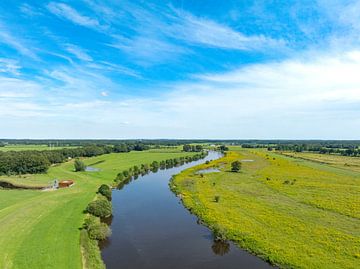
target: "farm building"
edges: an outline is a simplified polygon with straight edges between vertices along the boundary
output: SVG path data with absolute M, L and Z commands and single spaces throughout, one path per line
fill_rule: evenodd
M 63 180 L 58 183 L 59 188 L 63 188 L 72 186 L 74 183 L 74 181 L 72 180 Z

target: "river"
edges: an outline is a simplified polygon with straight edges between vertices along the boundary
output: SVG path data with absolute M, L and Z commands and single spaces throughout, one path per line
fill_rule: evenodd
M 206 227 L 198 223 L 197 217 L 190 213 L 181 203 L 180 199 L 171 192 L 168 185 L 171 176 L 179 173 L 185 169 L 222 156 L 216 152 L 209 152 L 208 156 L 204 159 L 185 164 L 181 166 L 144 175 L 133 181 L 120 190 L 114 190 L 112 195 L 113 215 L 111 222 L 112 236 L 101 244 L 102 257 L 108 269 L 117 268 L 155 269 L 169 268 L 173 269 L 194 268 L 204 268 L 208 269 L 217 268 L 273 268 L 273 267 L 250 253 L 240 249 L 230 242 L 218 242 L 214 241 L 212 232 Z

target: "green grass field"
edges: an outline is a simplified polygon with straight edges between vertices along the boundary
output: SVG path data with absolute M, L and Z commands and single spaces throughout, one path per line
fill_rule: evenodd
M 34 150 L 40 150 L 38 151 L 47 150 L 53 150 L 67 148 L 77 148 L 72 146 L 62 147 L 50 147 L 47 145 L 7 145 L 3 147 L 0 147 L 0 151 L 15 151 Z
M 75 180 L 75 185 L 69 188 L 52 191 L 14 190 L 0 190 L 0 267 L 5 269 L 12 268 L 82 268 L 82 257 L 80 249 L 80 230 L 85 216 L 83 212 L 89 202 L 94 199 L 98 187 L 103 183 L 111 184 L 117 173 L 134 165 L 139 165 L 143 163 L 149 163 L 155 160 L 159 161 L 177 157 L 192 155 L 187 153 L 162 150 L 154 151 L 148 152 L 135 152 L 116 154 L 111 154 L 85 159 L 85 163 L 101 169 L 99 172 L 83 172 L 77 173 L 73 172 L 73 163 L 69 162 L 50 168 L 48 174 L 42 175 L 32 175 L 33 184 L 49 183 L 53 178 L 64 179 L 71 179 Z M 26 183 L 27 178 L 14 178 Z
M 285 268 L 359 268 L 360 264 L 360 174 L 343 166 L 339 167 L 301 159 L 296 159 L 263 150 L 249 150 L 233 148 L 226 157 L 208 164 L 188 169 L 179 175 L 171 182 L 175 191 L 182 194 L 184 204 L 189 208 L 214 230 L 234 241 L 240 246 L 260 256 L 264 259 Z M 221 172 L 201 175 L 194 174 L 196 171 L 214 165 L 220 167 Z M 235 160 L 253 160 L 242 162 L 242 171 L 238 173 L 229 172 L 230 163 Z M 215 196 L 219 196 L 219 201 L 215 203 Z M 344 160 L 338 159 L 339 163 Z

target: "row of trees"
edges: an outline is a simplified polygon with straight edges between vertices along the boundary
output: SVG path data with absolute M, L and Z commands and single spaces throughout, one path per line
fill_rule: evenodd
M 111 234 L 111 230 L 107 224 L 101 221 L 101 218 L 105 218 L 111 216 L 112 212 L 111 196 L 112 196 L 111 188 L 108 185 L 104 184 L 99 187 L 98 191 L 99 197 L 95 200 L 89 203 L 86 209 L 86 211 L 89 215 L 84 224 L 83 227 L 87 232 L 90 239 L 95 240 L 103 240 L 107 238 Z
M 336 149 L 335 145 L 330 145 L 326 147 L 319 145 L 313 145 L 303 144 L 299 145 L 295 144 L 293 145 L 289 144 L 291 145 L 278 145 L 274 147 L 277 150 L 284 151 L 284 150 L 288 151 L 301 152 L 306 151 L 310 152 L 314 152 L 322 154 L 336 154 L 346 156 L 360 156 L 360 150 L 357 146 L 351 145 L 353 146 L 338 144 Z
M 170 168 L 194 161 L 201 159 L 207 156 L 207 152 L 203 151 L 201 153 L 190 156 L 175 158 L 164 160 L 159 162 L 154 160 L 151 164 L 142 164 L 139 166 L 136 165 L 132 167 L 117 174 L 117 176 L 114 181 L 118 185 L 121 187 L 125 184 L 130 183 L 131 179 L 136 178 L 141 175 L 145 175 L 151 171 L 156 173 L 160 169 L 166 169 Z
M 43 173 L 47 171 L 51 164 L 61 163 L 70 158 L 87 157 L 92 157 L 115 152 L 128 152 L 133 150 L 140 151 L 148 149 L 148 145 L 139 143 L 135 144 L 124 144 L 112 146 L 110 145 L 92 145 L 76 148 L 65 148 L 56 150 L 34 151 L 14 151 L 4 152 L 0 151 L 0 175 L 7 174 L 26 174 Z
M 203 150 L 203 146 L 201 145 L 194 145 L 186 144 L 184 145 L 183 146 L 183 151 L 188 152 L 201 152 Z

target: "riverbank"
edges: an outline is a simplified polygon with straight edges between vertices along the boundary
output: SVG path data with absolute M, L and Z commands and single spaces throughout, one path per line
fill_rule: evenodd
M 226 157 L 206 164 L 191 168 L 174 177 L 171 183 L 174 192 L 181 195 L 183 203 L 189 210 L 195 214 L 221 238 L 230 239 L 243 248 L 257 255 L 267 261 L 285 268 L 356 268 L 360 261 L 360 251 L 358 244 L 360 237 L 359 202 L 358 198 L 360 177 L 351 171 L 345 173 L 344 170 L 306 161 L 302 161 L 261 150 L 248 150 L 233 148 Z M 242 162 L 242 170 L 238 173 L 229 172 L 231 162 L 237 160 L 249 160 L 253 162 Z M 221 172 L 197 175 L 196 171 L 216 166 Z

